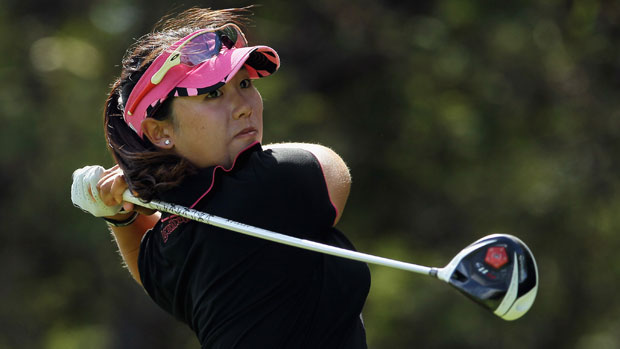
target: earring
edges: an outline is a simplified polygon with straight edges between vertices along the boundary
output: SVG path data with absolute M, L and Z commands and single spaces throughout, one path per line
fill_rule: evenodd
M 171 141 L 168 139 L 167 138 L 164 142 L 165 145 L 170 145 Z

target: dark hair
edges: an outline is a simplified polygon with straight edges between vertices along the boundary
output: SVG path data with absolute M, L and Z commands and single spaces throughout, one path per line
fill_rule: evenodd
M 143 140 L 126 124 L 123 118 L 124 106 L 133 88 L 148 67 L 158 55 L 176 41 L 197 30 L 208 27 L 218 27 L 228 23 L 234 23 L 241 27 L 247 23 L 250 7 L 219 10 L 192 8 L 174 16 L 166 16 L 157 24 L 152 32 L 142 37 L 128 49 L 123 59 L 121 75 L 114 83 L 105 104 L 104 115 L 104 130 L 108 146 L 115 160 L 124 172 L 125 178 L 131 190 L 135 191 L 140 198 L 148 201 L 158 198 L 158 194 L 179 184 L 185 176 L 195 173 L 198 169 L 191 162 L 170 150 L 163 150 L 152 144 L 145 135 Z M 170 120 L 172 99 L 168 98 L 150 117 L 160 120 Z

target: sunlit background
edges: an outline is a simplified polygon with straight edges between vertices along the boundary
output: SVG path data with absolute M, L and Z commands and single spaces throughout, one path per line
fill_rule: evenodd
M 560 0 L 521 2 L 489 1 L 265 0 L 254 11 L 253 24 L 247 31 L 251 43 L 274 46 L 283 61 L 279 73 L 256 83 L 265 101 L 265 142 L 299 141 L 316 142 L 333 147 L 348 163 L 355 181 L 340 227 L 363 252 L 426 265 L 443 266 L 464 246 L 489 233 L 513 233 L 527 242 L 537 257 L 541 282 L 537 301 L 529 314 L 514 322 L 504 322 L 442 283 L 406 272 L 372 266 L 372 288 L 363 314 L 370 348 L 620 348 L 620 213 L 620 29 L 620 3 L 614 1 Z M 0 209 L 4 226 L 0 234 L 0 348 L 198 348 L 198 343 L 189 329 L 158 309 L 124 269 L 104 223 L 72 207 L 69 190 L 72 170 L 88 164 L 113 165 L 103 138 L 101 112 L 109 86 L 120 72 L 119 65 L 125 49 L 164 15 L 194 6 L 220 8 L 253 4 L 248 1 L 168 1 L 160 0 L 60 1 L 0 1 Z

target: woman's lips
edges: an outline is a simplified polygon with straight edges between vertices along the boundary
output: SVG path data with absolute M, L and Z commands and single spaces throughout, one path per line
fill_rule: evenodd
M 242 130 L 235 135 L 235 138 L 240 138 L 254 136 L 256 135 L 258 131 L 254 128 L 253 127 L 249 127 Z

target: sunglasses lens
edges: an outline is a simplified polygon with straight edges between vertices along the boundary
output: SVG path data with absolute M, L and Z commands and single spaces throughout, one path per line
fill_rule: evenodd
M 181 51 L 181 63 L 185 64 L 189 66 L 194 66 L 207 60 L 217 54 L 221 47 L 221 43 L 216 33 L 208 32 L 196 36 L 184 45 Z
M 228 49 L 232 48 L 236 44 L 237 40 L 237 35 L 236 30 L 235 30 L 231 27 L 225 27 L 217 32 L 221 39 L 224 46 L 225 45 Z
M 234 47 L 240 48 L 242 47 L 246 47 L 247 43 L 243 34 L 239 32 L 237 27 L 233 26 L 227 26 L 218 31 L 218 35 L 219 35 L 222 41 L 223 45 L 230 49 Z

